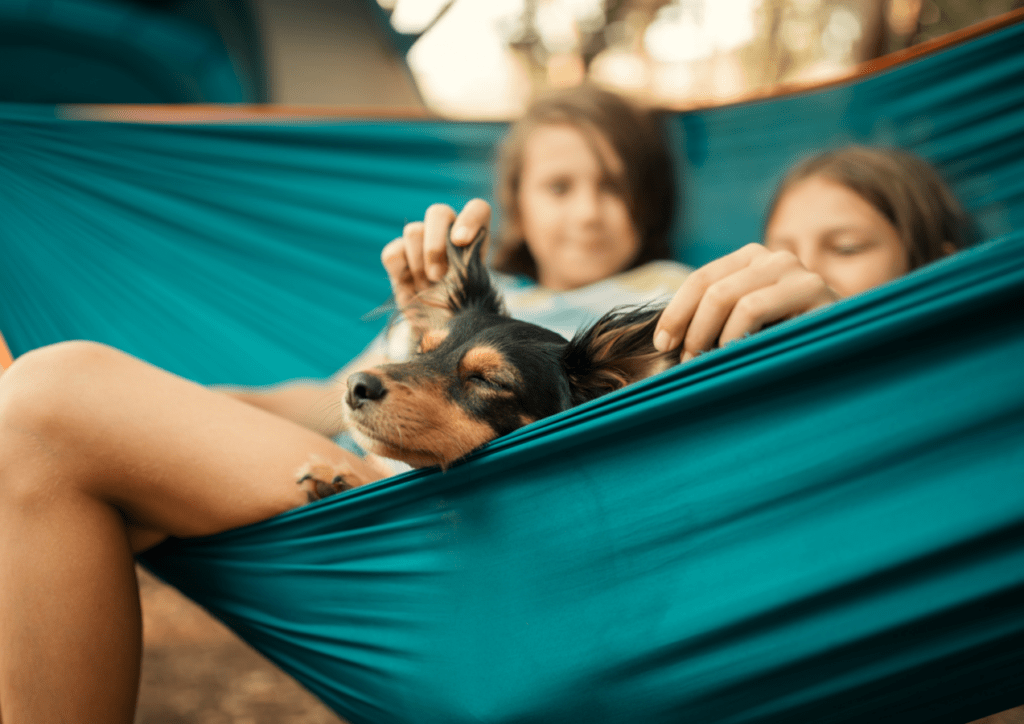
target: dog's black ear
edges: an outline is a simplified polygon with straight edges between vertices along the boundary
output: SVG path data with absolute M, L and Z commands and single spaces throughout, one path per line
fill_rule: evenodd
M 641 306 L 615 309 L 606 314 L 590 327 L 578 332 L 563 352 L 562 363 L 570 383 L 573 405 L 578 405 L 665 370 L 679 361 L 681 349 L 661 353 L 653 345 L 653 334 L 664 307 Z
M 483 258 L 483 250 L 486 246 L 487 230 L 482 228 L 469 245 L 463 247 L 455 246 L 449 238 L 447 245 L 447 254 L 449 268 L 444 281 L 448 291 L 447 306 L 452 314 L 466 308 L 471 307 L 497 314 L 506 314 L 503 302 L 492 282 Z
M 498 314 L 507 314 L 500 295 L 492 283 L 484 262 L 483 255 L 487 233 L 486 229 L 481 229 L 469 245 L 461 247 L 455 245 L 448 239 L 447 246 L 448 271 L 440 283 L 417 295 L 413 303 L 402 311 L 411 326 L 414 336 L 417 341 L 428 331 L 443 328 L 456 312 L 471 307 Z

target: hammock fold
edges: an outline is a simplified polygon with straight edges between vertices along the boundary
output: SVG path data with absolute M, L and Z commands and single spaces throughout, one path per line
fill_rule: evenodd
M 167 542 L 141 556 L 143 563 L 203 605 L 351 722 L 965 722 L 1024 702 L 1024 315 L 1024 24 L 1017 24 L 888 70 L 816 92 L 671 117 L 686 192 L 675 238 L 678 258 L 696 265 L 756 239 L 769 193 L 790 162 L 809 152 L 847 141 L 893 143 L 920 153 L 943 170 L 979 222 L 981 245 L 865 294 L 773 328 L 657 377 L 502 437 L 447 472 L 416 471 L 211 538 Z M 366 315 L 388 295 L 378 251 L 430 203 L 488 195 L 491 156 L 502 125 L 427 121 L 155 125 L 64 120 L 49 107 L 0 106 L 0 328 L 15 355 L 42 344 L 80 337 L 104 341 L 199 382 L 265 383 L 333 373 L 371 338 L 383 321 Z

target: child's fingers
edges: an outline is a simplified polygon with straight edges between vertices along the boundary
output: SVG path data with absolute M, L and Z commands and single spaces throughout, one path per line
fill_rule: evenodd
M 429 206 L 424 216 L 422 242 L 422 256 L 423 266 L 426 278 L 430 282 L 436 282 L 442 279 L 447 269 L 447 243 L 449 232 L 456 217 L 455 211 L 449 205 L 437 203 Z
M 405 225 L 402 238 L 404 245 L 405 262 L 412 277 L 415 291 L 422 291 L 430 286 L 430 282 L 427 278 L 425 270 L 424 247 L 426 230 L 425 229 L 425 222 L 412 222 Z
M 398 238 L 386 245 L 381 254 L 381 261 L 388 275 L 395 298 L 396 304 L 401 308 L 406 306 L 416 294 L 415 284 L 407 262 L 405 248 L 405 238 Z
M 685 338 L 683 354 L 693 356 L 719 346 L 721 334 L 727 322 L 737 312 L 737 305 L 741 307 L 740 318 L 745 318 L 745 310 L 750 306 L 747 297 L 753 295 L 757 298 L 757 291 L 773 285 L 794 269 L 788 255 L 756 252 L 750 255 L 748 264 L 724 276 L 709 286 L 700 300 L 691 320 Z
M 792 318 L 811 310 L 838 301 L 838 296 L 824 281 L 821 276 L 800 267 L 785 274 L 774 284 L 756 289 L 738 300 L 722 330 L 718 341 L 720 345 L 724 345 L 760 330 L 773 323 Z
M 772 323 L 783 319 L 791 310 L 785 297 L 757 291 L 773 287 L 787 275 L 795 274 L 801 278 L 818 275 L 806 270 L 798 258 L 789 252 L 771 252 L 762 247 L 751 251 L 749 263 L 727 275 L 710 287 L 701 298 L 693 314 L 683 347 L 684 355 L 694 356 L 725 343 L 721 338 L 727 321 L 735 313 L 737 327 L 756 324 L 760 317 L 767 317 Z M 779 305 L 779 309 L 772 309 L 773 304 Z M 761 327 L 748 331 L 757 332 Z M 787 288 L 778 288 L 784 292 Z
M 388 243 L 382 250 L 381 255 L 381 262 L 391 279 L 400 277 L 406 266 L 404 250 L 404 240 L 401 238 L 397 238 Z
M 700 303 L 709 287 L 720 280 L 747 266 L 756 255 L 766 250 L 758 244 L 750 244 L 730 254 L 720 258 L 698 269 L 688 276 L 662 313 L 655 331 L 654 344 L 659 351 L 666 352 L 679 347 L 688 334 L 688 329 Z
M 451 231 L 451 238 L 453 243 L 458 246 L 465 246 L 471 243 L 480 229 L 488 229 L 490 225 L 491 207 L 487 202 L 479 198 L 475 198 L 467 202 L 456 218 Z
M 450 227 L 454 244 L 463 246 L 471 242 L 479 230 L 489 226 L 491 209 L 488 203 L 481 199 L 472 199 L 457 216 L 452 208 L 444 204 L 434 204 L 427 209 L 423 221 L 411 222 L 404 227 L 402 237 L 387 244 L 382 251 L 381 261 L 388 274 L 398 305 L 403 307 L 418 293 L 424 291 L 443 278 L 447 270 L 447 243 Z
M 741 269 L 709 286 L 699 301 L 686 330 L 682 353 L 684 359 L 688 359 L 716 346 L 722 329 L 740 298 L 757 288 L 749 277 L 748 269 Z

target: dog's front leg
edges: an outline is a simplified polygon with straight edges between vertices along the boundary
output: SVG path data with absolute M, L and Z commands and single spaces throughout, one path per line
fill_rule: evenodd
M 309 460 L 296 471 L 297 484 L 307 486 L 307 498 L 312 502 L 388 477 L 392 473 L 377 459 L 363 459 L 351 453 L 344 452 L 346 459 L 342 461 L 329 461 L 317 455 L 311 455 Z

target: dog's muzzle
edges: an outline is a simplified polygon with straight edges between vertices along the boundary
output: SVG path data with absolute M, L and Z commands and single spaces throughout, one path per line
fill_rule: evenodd
M 375 375 L 365 372 L 358 372 L 349 376 L 347 382 L 348 391 L 346 397 L 346 402 L 353 410 L 362 407 L 365 403 L 381 400 L 388 392 L 382 380 Z

